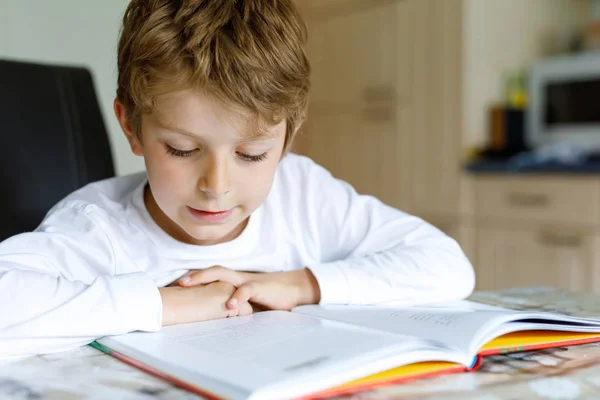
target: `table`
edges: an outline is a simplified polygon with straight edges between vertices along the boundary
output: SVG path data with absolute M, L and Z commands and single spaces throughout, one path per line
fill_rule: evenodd
M 600 343 L 489 357 L 485 358 L 479 372 L 442 376 L 378 389 L 353 395 L 346 398 L 377 400 L 382 399 L 417 399 L 421 400 L 448 399 L 474 399 L 489 400 L 514 399 L 600 399 Z M 50 399 L 54 400 L 97 399 L 197 399 L 201 398 L 176 388 L 104 354 L 90 347 L 86 346 L 75 350 L 51 355 L 44 355 L 13 361 L 0 361 L 0 399 Z M 600 296 L 588 294 L 568 292 L 546 287 L 530 287 L 492 292 L 476 292 L 469 298 L 475 301 L 522 310 L 542 310 L 578 316 L 600 318 Z

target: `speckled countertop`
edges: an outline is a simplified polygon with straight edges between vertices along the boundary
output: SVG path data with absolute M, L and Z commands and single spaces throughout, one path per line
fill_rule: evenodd
M 485 358 L 478 372 L 437 377 L 378 389 L 348 397 L 373 400 L 386 399 L 489 399 L 600 399 L 600 343 L 578 346 L 489 357 Z M 73 351 L 10 361 L 0 361 L 0 399 L 54 399 L 59 400 L 92 399 L 199 399 L 199 397 L 173 387 L 166 383 L 125 364 L 90 347 L 86 346 Z M 538 288 L 523 288 L 494 292 L 479 292 L 471 296 L 471 300 L 523 310 L 527 309 L 550 311 L 585 317 L 600 317 L 600 296 L 568 292 L 542 287 Z

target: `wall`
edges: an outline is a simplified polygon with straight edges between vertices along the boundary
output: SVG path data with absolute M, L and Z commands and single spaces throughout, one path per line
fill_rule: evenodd
M 68 0 L 0 0 L 0 58 L 31 60 L 54 63 L 83 65 L 91 69 L 106 125 L 109 132 L 117 174 L 120 175 L 143 170 L 143 160 L 132 155 L 112 110 L 112 105 L 116 88 L 116 49 L 121 18 L 127 4 L 125 0 L 80 1 Z
M 487 133 L 487 113 L 490 105 L 503 100 L 504 89 L 502 82 L 507 73 L 527 67 L 535 60 L 545 55 L 548 48 L 554 46 L 564 40 L 565 34 L 582 25 L 587 19 L 590 13 L 590 2 L 586 0 L 464 0 L 463 59 L 463 92 L 464 96 L 463 111 L 465 146 L 481 146 L 486 143 Z

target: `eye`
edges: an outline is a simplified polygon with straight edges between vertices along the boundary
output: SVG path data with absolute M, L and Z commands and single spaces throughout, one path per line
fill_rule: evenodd
M 257 155 L 253 155 L 247 154 L 240 152 L 236 152 L 237 156 L 244 161 L 251 162 L 260 162 L 266 160 L 268 157 L 267 152 Z
M 190 150 L 188 151 L 176 149 L 169 145 L 165 145 L 166 147 L 167 153 L 177 157 L 188 157 L 194 155 L 199 149 Z

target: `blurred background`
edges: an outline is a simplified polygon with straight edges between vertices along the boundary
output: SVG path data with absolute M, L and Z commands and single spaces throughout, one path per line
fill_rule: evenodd
M 375 195 L 388 204 L 424 218 L 459 241 L 476 268 L 479 290 L 528 285 L 548 285 L 576 290 L 600 292 L 600 90 L 600 0 L 297 0 L 308 24 L 313 86 L 308 120 L 294 151 L 311 157 L 363 193 Z M 120 19 L 127 3 L 123 0 L 84 1 L 66 0 L 0 0 L 0 59 L 87 67 L 91 71 L 117 176 L 143 170 L 143 160 L 132 156 L 111 109 L 116 87 L 116 48 Z

